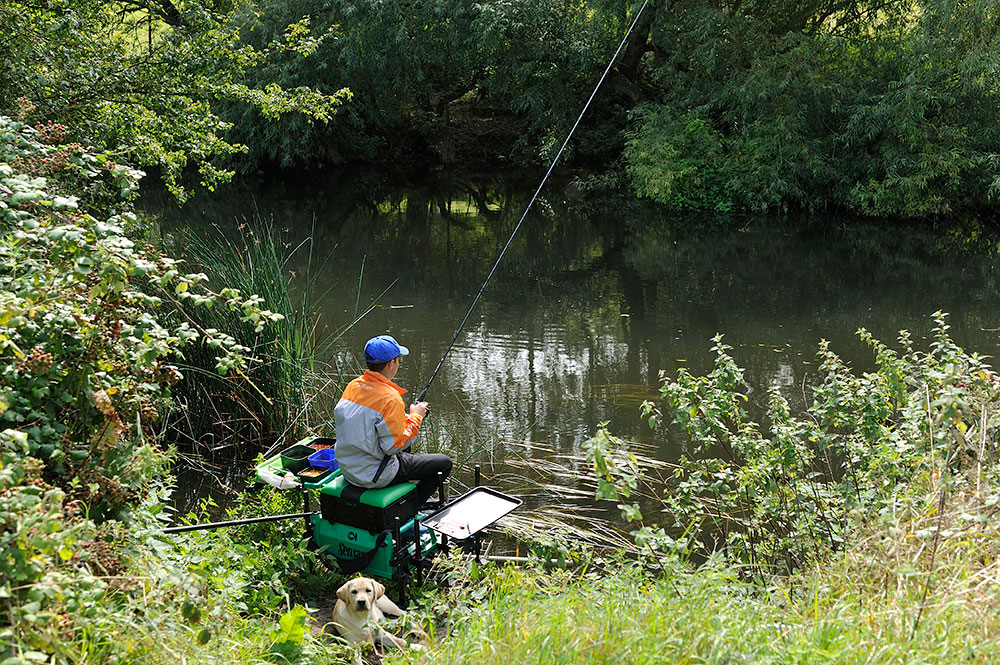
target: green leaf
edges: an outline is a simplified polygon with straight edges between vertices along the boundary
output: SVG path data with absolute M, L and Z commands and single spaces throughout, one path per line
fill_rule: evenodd
M 304 638 L 305 630 L 305 621 L 307 616 L 305 608 L 300 605 L 296 605 L 279 619 L 279 624 L 280 630 L 276 638 L 276 642 L 291 642 L 300 644 Z
M 17 657 L 9 657 L 4 660 L 0 661 L 0 665 L 31 665 L 30 662 Z
M 282 616 L 279 621 L 280 630 L 274 635 L 274 641 L 269 652 L 287 661 L 295 660 L 301 653 L 305 630 L 306 611 L 302 606 L 297 605 Z
M 185 599 L 182 605 L 181 611 L 182 617 L 191 623 L 199 623 L 201 616 L 201 609 L 190 599 Z

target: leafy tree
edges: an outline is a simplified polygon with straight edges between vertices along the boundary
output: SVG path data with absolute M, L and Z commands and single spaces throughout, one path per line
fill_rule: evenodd
M 876 4 L 846 0 L 787 3 L 691 1 L 653 4 L 650 10 L 655 16 L 641 47 L 655 94 L 634 112 L 626 150 L 627 169 L 637 193 L 677 207 L 756 210 L 842 206 L 868 215 L 918 217 L 945 213 L 967 205 L 992 206 L 996 192 L 998 139 L 995 126 L 997 80 L 993 43 L 1000 7 L 996 2 L 969 2 L 892 0 Z
M 240 41 L 232 16 L 247 4 L 242 0 L 228 4 L 203 0 L 174 4 L 167 0 L 133 0 L 111 4 L 97 0 L 55 0 L 41 4 L 15 0 L 0 5 L 0 23 L 6 28 L 0 36 L 0 111 L 34 123 L 47 119 L 72 128 L 76 140 L 123 157 L 136 164 L 159 166 L 168 187 L 182 201 L 189 195 L 180 178 L 186 166 L 197 166 L 202 186 L 211 188 L 231 175 L 217 165 L 217 159 L 245 149 L 224 137 L 228 127 L 212 110 L 212 104 L 223 99 L 253 106 L 270 118 L 297 111 L 314 121 L 327 122 L 348 93 L 340 89 L 324 94 L 310 88 L 283 89 L 271 81 L 261 80 L 253 87 L 245 85 L 245 73 L 265 62 L 272 53 L 294 52 L 304 58 L 323 36 L 313 38 L 302 21 L 285 27 L 281 37 L 257 50 Z
M 314 30 L 332 32 L 336 38 L 325 40 L 308 59 L 282 54 L 249 76 L 278 81 L 287 87 L 306 85 L 327 89 L 342 82 L 356 97 L 329 126 L 311 125 L 292 115 L 276 125 L 248 107 L 228 107 L 224 116 L 233 120 L 239 139 L 251 147 L 248 159 L 253 164 L 265 159 L 287 165 L 399 156 L 407 153 L 434 154 L 443 162 L 457 161 L 463 149 L 476 150 L 493 158 L 543 150 L 554 141 L 550 133 L 563 137 L 608 56 L 614 36 L 603 19 L 584 4 L 561 1 L 468 3 L 461 0 L 418 2 L 411 0 L 325 0 L 320 3 L 263 1 L 258 12 L 241 14 L 242 36 L 257 50 L 277 38 L 286 23 L 307 12 Z M 461 145 L 457 130 L 492 139 L 490 146 Z M 589 125 L 618 140 L 617 124 Z M 578 145 L 592 145 L 593 141 L 579 140 Z

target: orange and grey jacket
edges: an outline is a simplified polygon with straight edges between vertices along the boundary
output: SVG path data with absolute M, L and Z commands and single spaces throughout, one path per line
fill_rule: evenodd
M 399 463 L 394 456 L 417 436 L 422 417 L 415 414 L 406 414 L 402 396 L 406 391 L 379 373 L 369 370 L 349 383 L 334 411 L 336 426 L 336 457 L 345 479 L 353 485 L 369 488 L 387 486 L 397 474 Z M 372 481 L 385 456 L 389 456 L 388 463 L 376 482 Z

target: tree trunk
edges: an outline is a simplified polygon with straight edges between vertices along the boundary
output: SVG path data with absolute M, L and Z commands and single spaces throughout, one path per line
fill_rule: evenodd
M 653 49 L 651 42 L 652 29 L 657 16 L 661 10 L 660 3 L 655 0 L 651 0 L 646 7 L 628 38 L 613 75 L 613 87 L 618 95 L 628 100 L 630 107 L 638 104 L 644 97 L 643 87 L 640 79 L 639 66 L 644 55 Z

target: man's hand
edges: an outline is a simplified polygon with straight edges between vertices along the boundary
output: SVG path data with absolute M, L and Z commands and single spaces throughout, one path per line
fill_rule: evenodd
M 422 402 L 415 403 L 410 406 L 410 413 L 421 416 L 422 418 L 426 416 L 429 410 L 428 402 L 424 401 Z

